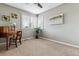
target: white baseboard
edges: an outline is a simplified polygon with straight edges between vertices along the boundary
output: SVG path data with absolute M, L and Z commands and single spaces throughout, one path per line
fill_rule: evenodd
M 40 37 L 43 39 L 51 41 L 62 44 L 73 47 L 78 48 L 79 48 L 79 46 L 68 43 L 55 40 L 49 39 L 50 38 L 46 38 Z
M 22 38 L 22 42 L 23 41 L 34 39 L 33 37 L 30 37 L 26 38 Z

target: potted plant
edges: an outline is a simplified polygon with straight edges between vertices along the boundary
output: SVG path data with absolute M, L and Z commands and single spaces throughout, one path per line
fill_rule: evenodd
M 41 31 L 41 29 L 39 28 L 35 28 L 35 38 L 38 39 L 40 35 Z

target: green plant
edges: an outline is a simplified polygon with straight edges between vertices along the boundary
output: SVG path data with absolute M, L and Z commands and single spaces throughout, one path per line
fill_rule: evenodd
M 41 31 L 41 29 L 39 28 L 35 28 L 35 38 L 38 39 L 40 35 Z

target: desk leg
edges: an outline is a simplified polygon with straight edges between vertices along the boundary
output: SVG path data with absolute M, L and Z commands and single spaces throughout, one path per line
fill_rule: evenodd
M 9 45 L 8 41 L 8 37 L 6 37 L 6 49 L 8 50 Z

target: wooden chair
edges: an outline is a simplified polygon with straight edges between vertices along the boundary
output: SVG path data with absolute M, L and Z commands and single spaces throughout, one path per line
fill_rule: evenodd
M 9 41 L 9 48 L 11 44 L 12 45 L 13 42 L 17 48 L 17 43 L 19 39 L 19 43 L 21 44 L 22 32 L 23 31 L 17 31 L 16 35 L 10 38 Z

